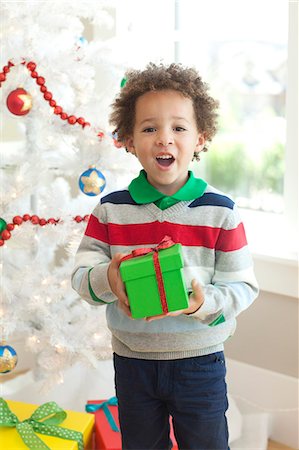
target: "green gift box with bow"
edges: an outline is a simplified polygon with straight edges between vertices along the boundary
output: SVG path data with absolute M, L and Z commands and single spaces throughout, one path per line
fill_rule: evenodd
M 0 445 L 3 450 L 81 450 L 91 450 L 92 446 L 92 435 L 94 423 L 94 419 L 92 415 L 84 413 L 71 411 L 65 411 L 54 402 L 48 402 L 40 406 L 21 402 L 6 400 L 0 397 Z
M 121 277 L 125 285 L 133 318 L 140 318 L 154 316 L 174 311 L 189 308 L 188 295 L 183 273 L 183 257 L 181 244 L 175 244 L 169 236 L 165 236 L 161 242 L 155 247 L 151 248 L 139 248 L 135 250 L 129 255 L 124 257 L 120 265 L 120 271 Z

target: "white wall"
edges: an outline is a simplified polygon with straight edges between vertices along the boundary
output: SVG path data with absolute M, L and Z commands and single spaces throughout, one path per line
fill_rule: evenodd
M 298 377 L 298 307 L 299 303 L 297 298 L 262 291 L 253 305 L 239 316 L 237 320 L 238 324 L 235 335 L 225 343 L 226 355 L 230 358 L 269 370 L 277 372 L 294 377 Z

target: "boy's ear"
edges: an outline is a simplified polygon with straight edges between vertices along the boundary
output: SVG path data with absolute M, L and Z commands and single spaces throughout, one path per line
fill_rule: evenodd
M 204 147 L 206 142 L 205 134 L 204 133 L 200 133 L 198 137 L 198 140 L 196 146 L 197 151 L 201 151 Z
M 136 153 L 135 154 L 135 149 L 133 141 L 133 139 L 134 138 L 130 137 L 126 139 L 125 144 L 127 151 L 135 155 Z

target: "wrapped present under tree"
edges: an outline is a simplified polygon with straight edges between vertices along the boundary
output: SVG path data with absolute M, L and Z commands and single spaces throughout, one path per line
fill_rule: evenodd
M 87 412 L 94 413 L 95 415 L 95 450 L 121 450 L 121 435 L 119 427 L 118 408 L 116 396 L 106 400 L 95 400 L 89 401 L 85 408 Z M 170 419 L 170 437 L 173 445 L 172 450 L 179 450 L 174 436 L 172 422 Z
M 84 450 L 91 450 L 94 419 L 91 415 L 81 412 L 65 411 L 54 402 L 47 402 L 40 406 L 15 401 L 5 400 L 0 397 L 0 438 L 1 448 L 8 450 Z

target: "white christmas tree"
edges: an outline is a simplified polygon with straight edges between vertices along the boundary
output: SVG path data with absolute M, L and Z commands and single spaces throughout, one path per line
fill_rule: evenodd
M 12 117 L 17 130 L 24 135 L 23 145 L 2 145 L 1 158 L 1 214 L 3 231 L 0 237 L 1 250 L 1 338 L 9 344 L 11 337 L 21 333 L 25 338 L 26 344 L 35 357 L 34 371 L 37 379 L 46 379 L 48 387 L 63 380 L 63 371 L 78 361 L 94 364 L 96 360 L 111 357 L 110 335 L 105 322 L 105 308 L 95 308 L 80 300 L 69 284 L 74 261 L 74 255 L 85 228 L 87 217 L 102 194 L 90 197 L 79 190 L 78 181 L 82 173 L 94 165 L 106 178 L 105 194 L 122 186 L 137 170 L 135 161 L 126 152 L 115 147 L 108 125 L 109 107 L 120 86 L 124 71 L 121 62 L 113 61 L 113 52 L 109 41 L 88 40 L 83 36 L 86 23 L 95 28 L 111 26 L 112 22 L 103 1 L 59 1 L 1 2 L 1 96 L 2 128 Z M 19 94 L 18 87 L 27 92 Z M 15 103 L 21 101 L 22 108 Z

